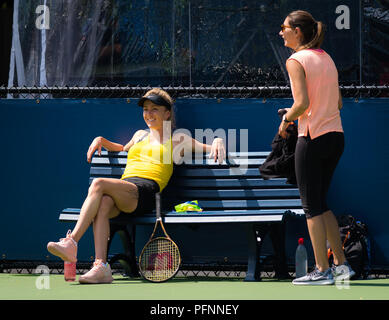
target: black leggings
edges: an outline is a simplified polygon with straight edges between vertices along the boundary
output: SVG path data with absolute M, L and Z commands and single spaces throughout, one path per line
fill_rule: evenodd
M 295 151 L 295 167 L 297 182 L 303 209 L 307 218 L 311 218 L 320 215 L 329 210 L 326 200 L 332 177 L 338 162 L 344 150 L 344 134 L 341 132 L 330 132 L 312 140 L 309 135 L 306 137 L 299 137 L 297 143 Z

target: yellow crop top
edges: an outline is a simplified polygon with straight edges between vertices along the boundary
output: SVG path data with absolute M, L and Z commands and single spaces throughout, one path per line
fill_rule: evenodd
M 138 177 L 152 180 L 158 183 L 161 192 L 165 188 L 173 172 L 172 149 L 172 140 L 171 138 L 163 144 L 150 144 L 150 136 L 148 135 L 145 139 L 133 145 L 128 152 L 126 167 L 121 179 L 125 179 L 131 177 Z

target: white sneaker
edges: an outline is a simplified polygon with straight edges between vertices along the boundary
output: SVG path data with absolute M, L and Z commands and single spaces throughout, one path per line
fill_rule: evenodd
M 332 273 L 332 269 L 328 268 L 326 271 L 322 272 L 316 267 L 311 273 L 309 273 L 305 276 L 296 279 L 291 282 L 295 285 L 331 285 L 335 283 Z

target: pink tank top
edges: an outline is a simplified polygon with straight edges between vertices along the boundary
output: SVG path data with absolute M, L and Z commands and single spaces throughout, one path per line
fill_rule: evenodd
M 304 69 L 306 77 L 306 82 L 309 100 L 309 107 L 298 119 L 298 136 L 307 136 L 308 130 L 312 140 L 328 132 L 343 132 L 342 124 L 340 114 L 338 107 L 339 94 L 338 73 L 333 60 L 323 49 L 303 49 L 293 54 L 289 59 L 293 59 L 299 62 Z

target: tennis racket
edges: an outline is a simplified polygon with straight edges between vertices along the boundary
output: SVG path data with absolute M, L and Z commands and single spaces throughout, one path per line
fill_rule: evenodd
M 171 239 L 168 235 L 163 225 L 161 215 L 161 208 L 160 193 L 156 193 L 156 222 L 151 237 L 142 250 L 139 260 L 139 269 L 143 277 L 147 280 L 153 282 L 163 282 L 175 276 L 178 271 L 181 261 L 180 253 L 178 247 Z M 165 237 L 158 237 L 154 238 L 158 225 L 160 225 L 164 233 Z

